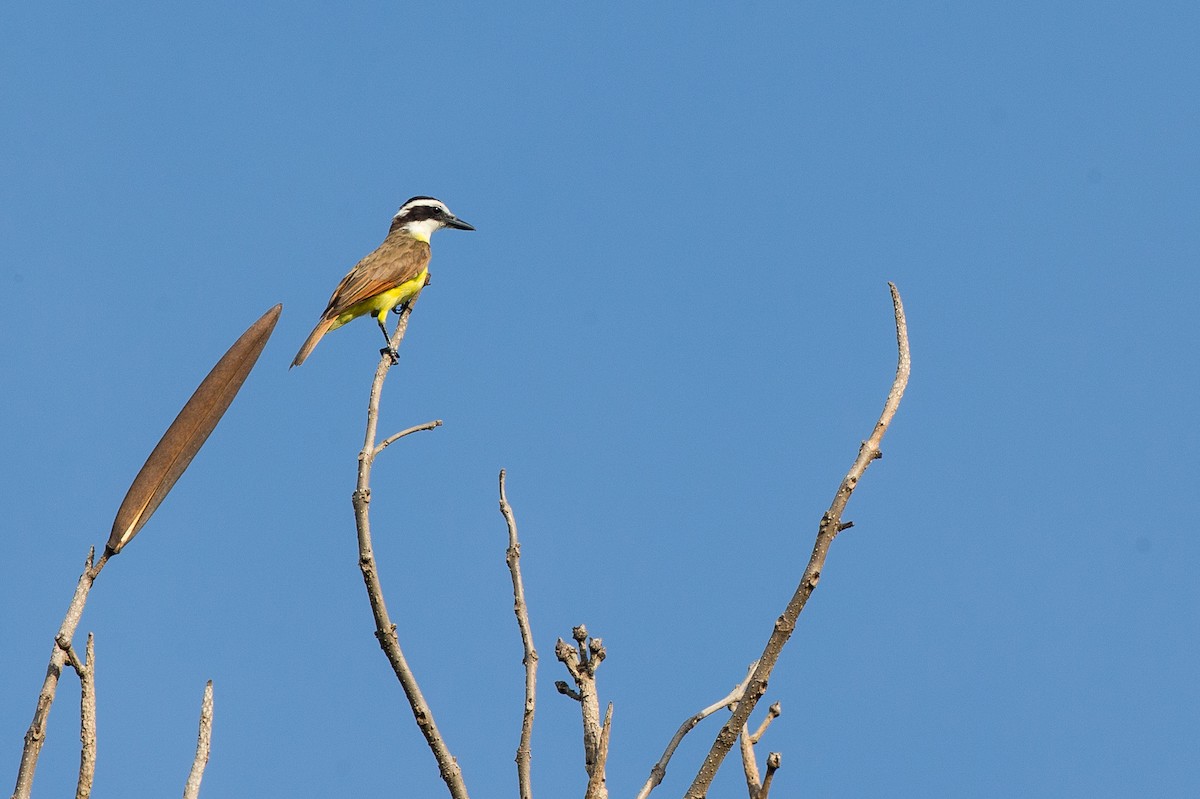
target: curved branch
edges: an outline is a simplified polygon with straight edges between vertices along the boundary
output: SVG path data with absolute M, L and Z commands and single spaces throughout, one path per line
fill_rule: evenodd
M 432 421 L 417 425 L 396 433 L 380 442 L 374 450 L 373 457 L 376 456 L 386 448 L 400 439 L 414 433 L 426 430 L 434 429 L 443 425 L 443 420 L 432 420 Z
M 889 282 L 894 311 L 898 352 L 897 370 L 882 413 L 869 439 L 861 444 L 857 458 L 839 486 L 832 503 L 821 519 L 812 555 L 793 596 L 775 624 L 745 695 L 732 715 L 720 732 L 685 795 L 686 799 L 704 799 L 721 763 L 735 743 L 757 701 L 764 695 L 770 675 L 784 646 L 794 630 L 799 615 L 819 581 L 830 546 L 843 527 L 841 517 L 851 495 L 870 463 L 881 457 L 880 444 L 898 408 L 910 375 L 911 363 L 905 315 L 898 289 Z
M 743 694 L 757 666 L 757 660 L 749 666 L 745 677 L 729 694 L 685 720 L 668 744 L 662 756 L 652 769 L 651 774 L 637 795 L 635 799 L 646 799 L 652 790 L 660 784 L 665 777 L 667 765 L 681 741 L 699 722 L 721 709 L 739 700 Z

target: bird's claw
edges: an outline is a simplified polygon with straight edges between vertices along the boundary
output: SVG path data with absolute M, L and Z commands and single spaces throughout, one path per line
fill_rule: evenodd
M 399 357 L 396 349 L 389 346 L 380 349 L 380 354 L 390 356 L 392 365 L 398 364 Z

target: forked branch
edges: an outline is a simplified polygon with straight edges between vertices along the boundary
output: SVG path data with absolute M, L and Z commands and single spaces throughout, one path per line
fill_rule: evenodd
M 26 733 L 13 799 L 28 799 L 31 793 L 33 779 L 41 749 L 45 740 L 48 719 L 63 668 L 68 663 L 68 648 L 63 644 L 71 641 L 81 618 L 91 588 L 105 562 L 94 563 L 94 547 L 86 559 L 85 567 L 79 579 L 76 589 L 55 640 L 43 685 L 38 698 L 33 719 Z
M 743 765 L 743 771 L 747 783 L 749 799 L 765 799 L 768 779 L 761 779 L 754 747 L 765 733 L 772 721 L 780 715 L 781 709 L 779 702 L 775 702 L 771 706 L 756 732 L 751 735 L 748 726 L 744 726 L 739 737 L 739 747 Z M 773 774 L 769 765 L 773 758 L 777 762 L 779 758 L 778 753 L 772 753 L 768 760 L 769 774 Z
M 39 694 L 33 719 L 27 731 L 12 799 L 28 799 L 41 750 L 45 740 L 47 722 L 64 665 L 70 662 L 82 678 L 91 671 L 90 658 L 86 667 L 73 650 L 71 643 L 93 584 L 110 557 L 119 553 L 143 527 L 190 463 L 227 409 L 258 359 L 278 320 L 282 306 L 277 304 L 250 326 L 226 352 L 204 379 L 160 440 L 135 478 L 117 512 L 108 542 L 98 562 L 92 547 L 66 614 L 57 634 L 42 688 Z M 94 735 L 91 746 L 92 763 L 88 764 L 87 709 L 85 705 L 83 752 L 78 793 L 90 789 L 89 769 L 94 769 Z M 95 688 L 85 684 L 84 691 Z
M 861 444 L 857 458 L 838 488 L 832 503 L 821 519 L 812 555 L 793 596 L 776 622 L 744 696 L 735 711 L 720 732 L 685 795 L 686 799 L 704 799 L 722 761 L 736 742 L 757 702 L 766 691 L 768 680 L 784 646 L 794 630 L 799 615 L 819 581 L 830 546 L 839 532 L 844 529 L 842 515 L 852 493 L 871 462 L 881 457 L 880 444 L 898 408 L 910 375 L 911 364 L 906 321 L 900 295 L 895 285 L 889 283 L 894 309 L 898 355 L 897 371 L 882 413 L 869 438 Z
M 573 692 L 564 681 L 556 681 L 556 687 L 559 692 L 579 702 L 581 707 L 585 761 L 585 769 L 589 777 L 586 799 L 607 799 L 605 771 L 612 710 L 610 705 L 605 721 L 601 722 L 595 672 L 606 657 L 606 651 L 601 639 L 590 637 L 585 625 L 580 625 L 572 629 L 574 646 L 558 638 L 555 649 L 556 658 L 564 665 L 577 687 Z
M 750 665 L 745 678 L 724 697 L 685 720 L 668 744 L 662 756 L 652 769 L 651 774 L 637 795 L 636 799 L 646 799 L 653 789 L 659 785 L 665 777 L 667 766 L 675 751 L 687 733 L 703 720 L 717 711 L 738 701 L 744 693 L 757 665 L 757 661 Z
M 387 444 L 410 432 L 436 427 L 437 423 L 422 425 L 385 440 L 384 444 L 376 444 L 380 398 L 384 379 L 395 362 L 386 350 L 382 354 L 371 387 L 364 444 L 359 454 L 357 484 L 353 498 L 359 553 L 359 562 L 376 626 L 376 636 L 405 693 L 416 722 L 435 758 L 442 778 L 454 799 L 467 799 L 468 793 L 457 761 L 450 752 L 435 722 L 432 712 L 400 647 L 396 629 L 388 613 L 373 551 L 369 515 L 371 470 L 375 458 Z M 404 338 L 415 297 L 400 315 L 396 329 L 390 340 L 391 351 L 397 351 Z

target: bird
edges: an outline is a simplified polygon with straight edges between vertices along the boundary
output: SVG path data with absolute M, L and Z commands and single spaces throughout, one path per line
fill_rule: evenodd
M 443 202 L 429 196 L 415 196 L 406 201 L 394 215 L 387 236 L 375 250 L 360 260 L 345 276 L 334 291 L 323 314 L 293 360 L 291 367 L 302 365 L 325 334 L 362 315 L 371 314 L 376 318 L 386 342 L 380 354 L 391 354 L 394 363 L 398 356 L 392 348 L 385 323 L 388 312 L 395 309 L 398 313 L 419 294 L 427 282 L 430 257 L 430 238 L 432 233 L 444 227 L 470 231 L 475 230 L 473 226 L 455 216 Z

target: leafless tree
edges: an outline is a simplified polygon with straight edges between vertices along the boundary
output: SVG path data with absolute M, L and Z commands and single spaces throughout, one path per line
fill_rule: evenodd
M 76 799 L 89 797 L 96 763 L 96 659 L 94 638 L 89 634 L 82 659 L 72 645 L 90 589 L 106 563 L 133 539 L 177 480 L 228 407 L 259 356 L 280 314 L 278 305 L 249 328 L 206 377 L 147 460 L 118 511 L 110 537 L 99 560 L 90 552 L 66 615 L 55 637 L 46 677 L 26 737 L 13 799 L 28 799 L 60 675 L 68 664 L 81 680 L 81 754 Z M 776 701 L 751 733 L 750 718 L 807 601 L 818 584 L 833 540 L 852 523 L 842 521 L 847 504 L 870 464 L 881 456 L 881 445 L 906 389 L 911 366 L 906 321 L 899 291 L 890 283 L 898 352 L 897 369 L 882 413 L 818 523 L 812 555 L 789 602 L 778 617 L 762 651 L 732 691 L 683 721 L 636 796 L 645 799 L 662 782 L 680 741 L 709 717 L 725 710 L 727 717 L 685 794 L 688 799 L 704 798 L 723 759 L 737 744 L 750 799 L 767 799 L 781 761 L 781 753 L 769 752 L 763 774 L 754 748 L 782 712 Z M 370 515 L 372 466 L 383 451 L 406 436 L 439 427 L 443 422 L 434 419 L 379 439 L 379 405 L 385 378 L 398 361 L 385 349 L 371 383 L 364 441 L 357 460 L 357 484 L 352 497 L 360 567 L 374 621 L 375 635 L 404 692 L 414 718 L 431 751 L 452 798 L 468 799 L 466 782 L 407 661 L 388 611 L 372 545 Z M 610 701 L 602 714 L 596 674 L 608 654 L 603 641 L 581 624 L 571 631 L 571 641 L 557 640 L 554 652 L 570 680 L 555 681 L 557 691 L 580 705 L 587 799 L 607 799 L 606 768 L 615 706 Z M 516 756 L 518 793 L 522 799 L 532 799 L 531 737 L 536 708 L 538 653 L 533 639 L 520 564 L 521 549 L 515 513 L 508 500 L 505 471 L 499 471 L 499 507 L 507 529 L 506 561 L 512 580 L 514 610 L 522 645 L 524 672 L 524 704 Z M 204 691 L 195 759 L 185 787 L 184 799 L 197 798 L 212 736 L 213 696 L 211 680 Z M 399 351 L 415 303 L 404 307 L 390 341 L 392 353 Z
M 838 534 L 853 525 L 842 518 L 849 499 L 871 463 L 882 456 L 880 445 L 895 415 L 908 382 L 911 366 L 906 319 L 897 286 L 889 284 L 895 322 L 898 357 L 896 372 L 882 412 L 869 437 L 861 443 L 855 459 L 819 522 L 813 552 L 790 601 L 778 618 L 761 654 L 734 691 L 685 720 L 650 773 L 636 799 L 645 799 L 663 780 L 668 764 L 683 737 L 707 717 L 726 707 L 730 712 L 685 795 L 689 799 L 704 798 L 725 756 L 738 743 L 750 799 L 766 799 L 781 761 L 781 753 L 769 753 L 765 775 L 761 775 L 753 748 L 782 709 L 775 703 L 754 733 L 749 732 L 749 718 L 759 700 L 765 695 L 770 676 L 806 602 L 818 584 L 831 546 Z M 412 713 L 434 756 L 452 798 L 464 799 L 468 796 L 465 780 L 405 659 L 387 611 L 371 544 L 369 508 L 371 467 L 376 457 L 388 446 L 408 434 L 441 426 L 438 420 L 411 427 L 377 442 L 379 402 L 385 378 L 397 362 L 384 350 L 371 385 L 364 445 L 358 456 L 358 482 L 353 498 L 361 567 L 376 626 L 375 633 L 409 701 Z M 605 771 L 613 710 L 610 702 L 602 718 L 595 674 L 608 654 L 601 639 L 592 637 L 583 624 L 572 630 L 572 644 L 558 639 L 554 653 L 573 683 L 556 681 L 558 692 L 578 702 L 581 710 L 585 768 L 589 778 L 584 799 L 607 799 Z M 532 797 L 529 743 L 536 706 L 537 653 L 530 630 L 519 560 L 520 552 L 515 516 L 506 494 L 505 471 L 500 471 L 500 507 L 510 537 L 506 561 L 512 576 L 515 612 L 523 646 L 525 674 L 525 703 L 517 755 L 518 789 L 522 799 Z M 412 309 L 411 305 L 403 311 L 391 340 L 392 351 L 399 351 Z

